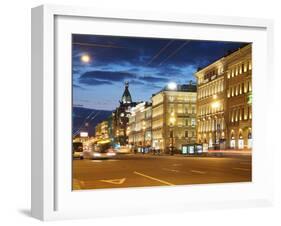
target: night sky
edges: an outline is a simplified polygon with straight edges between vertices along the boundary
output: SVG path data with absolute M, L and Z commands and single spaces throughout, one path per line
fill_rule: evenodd
M 72 37 L 72 62 L 73 84 L 73 105 L 88 108 L 107 110 L 112 110 L 116 108 L 123 93 L 125 80 L 129 82 L 129 88 L 133 101 L 148 101 L 153 93 L 157 92 L 170 82 L 183 83 L 187 83 L 191 80 L 195 81 L 194 74 L 198 67 L 203 67 L 228 53 L 244 45 L 246 43 L 190 40 L 143 38 L 108 36 L 86 35 L 80 35 L 74 34 Z

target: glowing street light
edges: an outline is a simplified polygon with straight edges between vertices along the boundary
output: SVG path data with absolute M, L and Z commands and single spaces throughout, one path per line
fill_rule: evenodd
M 80 60 L 84 63 L 89 63 L 91 59 L 89 55 L 87 54 L 83 54 L 80 59 L 82 59 Z
M 170 82 L 168 85 L 168 89 L 171 90 L 176 90 L 177 88 L 177 84 L 174 82 Z
M 214 119 L 214 131 L 215 129 L 214 133 L 215 137 L 214 135 L 214 145 L 217 144 L 217 126 L 218 128 L 217 121 L 217 116 L 215 116 Z M 216 110 L 215 111 L 220 108 L 221 105 L 219 101 L 216 101 L 211 104 L 212 109 Z M 218 97 L 215 95 L 214 94 L 213 99 L 215 99 Z

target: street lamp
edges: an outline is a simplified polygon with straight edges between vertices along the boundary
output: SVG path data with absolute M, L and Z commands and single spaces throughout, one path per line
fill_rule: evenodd
M 145 122 L 143 122 L 143 128 L 142 126 L 143 132 L 143 152 L 144 154 L 145 140 L 145 128 L 146 130 Z
M 177 88 L 177 84 L 174 82 L 170 82 L 168 85 L 168 89 L 171 90 L 176 90 Z
M 217 121 L 217 117 L 215 114 L 214 119 L 214 148 L 217 143 L 217 126 L 218 128 Z M 212 109 L 215 111 L 214 114 L 215 112 L 216 114 L 216 110 L 220 108 L 220 104 L 221 105 L 219 101 L 215 101 L 211 104 Z M 218 99 L 217 98 L 217 95 L 215 94 L 213 97 L 214 100 Z
M 174 112 L 172 112 L 170 117 L 169 121 L 171 128 L 171 141 L 172 139 L 171 146 L 171 150 L 170 154 L 173 155 L 174 143 L 174 134 L 173 127 L 176 121 L 175 114 L 174 116 Z

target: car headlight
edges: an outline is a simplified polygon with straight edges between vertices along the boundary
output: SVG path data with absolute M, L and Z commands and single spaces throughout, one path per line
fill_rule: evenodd
M 101 154 L 99 153 L 93 153 L 93 156 L 101 156 Z
M 106 154 L 109 156 L 113 156 L 117 155 L 113 152 L 110 152 Z

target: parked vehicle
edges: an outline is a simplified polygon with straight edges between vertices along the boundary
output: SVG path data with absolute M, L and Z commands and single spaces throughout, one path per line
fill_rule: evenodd
M 73 159 L 83 159 L 83 143 L 81 142 L 73 142 L 72 147 L 72 151 Z

